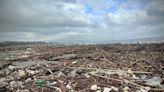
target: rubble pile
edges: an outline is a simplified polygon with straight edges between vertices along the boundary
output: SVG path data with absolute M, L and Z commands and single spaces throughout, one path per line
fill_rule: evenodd
M 0 92 L 163 92 L 164 90 L 164 44 L 159 44 L 103 44 L 97 45 L 72 45 L 50 46 L 39 46 L 23 47 L 15 49 L 4 48 L 0 48 L 1 55 L 0 72 Z M 8 53 L 10 57 L 6 57 Z

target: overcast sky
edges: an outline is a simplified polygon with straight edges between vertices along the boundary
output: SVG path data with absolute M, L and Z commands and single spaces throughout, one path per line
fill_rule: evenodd
M 0 41 L 44 41 L 67 42 L 87 42 L 104 41 L 119 40 L 128 39 L 147 38 L 164 37 L 164 0 L 0 0 Z

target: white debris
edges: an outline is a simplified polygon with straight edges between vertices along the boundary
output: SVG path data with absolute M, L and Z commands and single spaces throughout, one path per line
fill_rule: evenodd
M 58 80 L 58 82 L 63 84 L 65 82 L 62 80 Z
M 93 64 L 91 63 L 86 66 L 90 67 L 93 67 Z
M 117 74 L 121 76 L 128 77 L 128 76 L 127 72 L 120 69 L 118 69 L 117 72 Z
M 72 64 L 76 64 L 77 62 L 78 61 L 73 61 Z
M 134 73 L 132 76 L 133 79 L 139 79 L 139 77 L 137 77 Z
M 67 89 L 72 89 L 71 82 L 69 82 L 66 86 Z
M 129 87 L 124 87 L 123 90 L 123 92 L 129 92 Z
M 90 87 L 90 90 L 95 90 L 96 92 L 97 88 L 97 84 L 93 85 Z
M 47 81 L 47 84 L 50 85 L 56 85 L 58 83 L 56 81 L 52 82 L 51 81 Z
M 27 55 L 22 55 L 18 58 L 27 58 L 29 56 Z
M 76 74 L 77 69 L 73 69 L 75 70 L 71 71 L 71 76 L 75 76 Z
M 141 78 L 142 79 L 144 80 L 147 79 L 147 75 L 142 75 Z
M 127 72 L 131 74 L 133 74 L 132 70 L 130 69 L 129 68 Z
M 161 84 L 160 84 L 162 80 L 161 77 L 154 76 L 153 78 L 149 79 L 146 80 L 145 84 L 151 86 L 161 86 Z
M 97 87 L 97 89 L 102 89 L 99 87 Z
M 8 66 L 9 70 L 13 71 L 16 67 L 11 65 Z
M 123 90 L 123 92 L 130 92 L 127 90 Z
M 25 81 L 26 83 L 32 80 L 31 78 L 27 78 Z
M 28 48 L 25 50 L 30 51 L 32 50 L 32 48 Z
M 104 88 L 103 92 L 109 92 L 113 89 L 106 87 L 104 87 Z
M 111 85 L 111 89 L 117 92 L 119 91 L 119 88 L 112 86 Z
M 145 90 L 150 91 L 151 88 L 149 87 L 144 87 L 144 89 L 147 89 Z
M 24 54 L 29 55 L 30 53 L 30 51 L 25 51 Z
M 101 90 L 97 90 L 96 92 L 101 92 Z
M 16 85 L 16 81 L 11 81 L 10 84 L 11 88 L 18 86 Z
M 35 71 L 26 69 L 26 72 L 31 75 L 35 75 L 35 74 L 39 73 L 39 71 Z
M 52 85 L 56 85 L 57 83 L 55 80 L 52 84 L 51 82 Z
M 90 74 L 89 76 L 86 72 L 85 77 L 90 78 Z
M 140 91 L 141 92 L 149 92 L 145 89 L 141 88 Z
M 64 75 L 61 71 L 56 75 L 59 77 L 64 76 Z
M 10 60 L 10 59 L 11 58 L 8 57 L 4 58 L 5 61 Z

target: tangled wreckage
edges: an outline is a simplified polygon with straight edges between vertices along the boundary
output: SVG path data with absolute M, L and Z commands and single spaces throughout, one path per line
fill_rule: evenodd
M 1 59 L 0 68 L 0 92 L 164 92 L 164 43 L 158 44 L 108 44 L 86 45 L 36 45 L 16 46 L 0 47 L 0 61 Z

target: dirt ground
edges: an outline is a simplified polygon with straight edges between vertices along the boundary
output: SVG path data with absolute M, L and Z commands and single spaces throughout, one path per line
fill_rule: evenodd
M 159 44 L 106 44 L 84 45 L 34 45 L 20 46 L 0 47 L 0 92 L 164 92 L 164 42 Z

